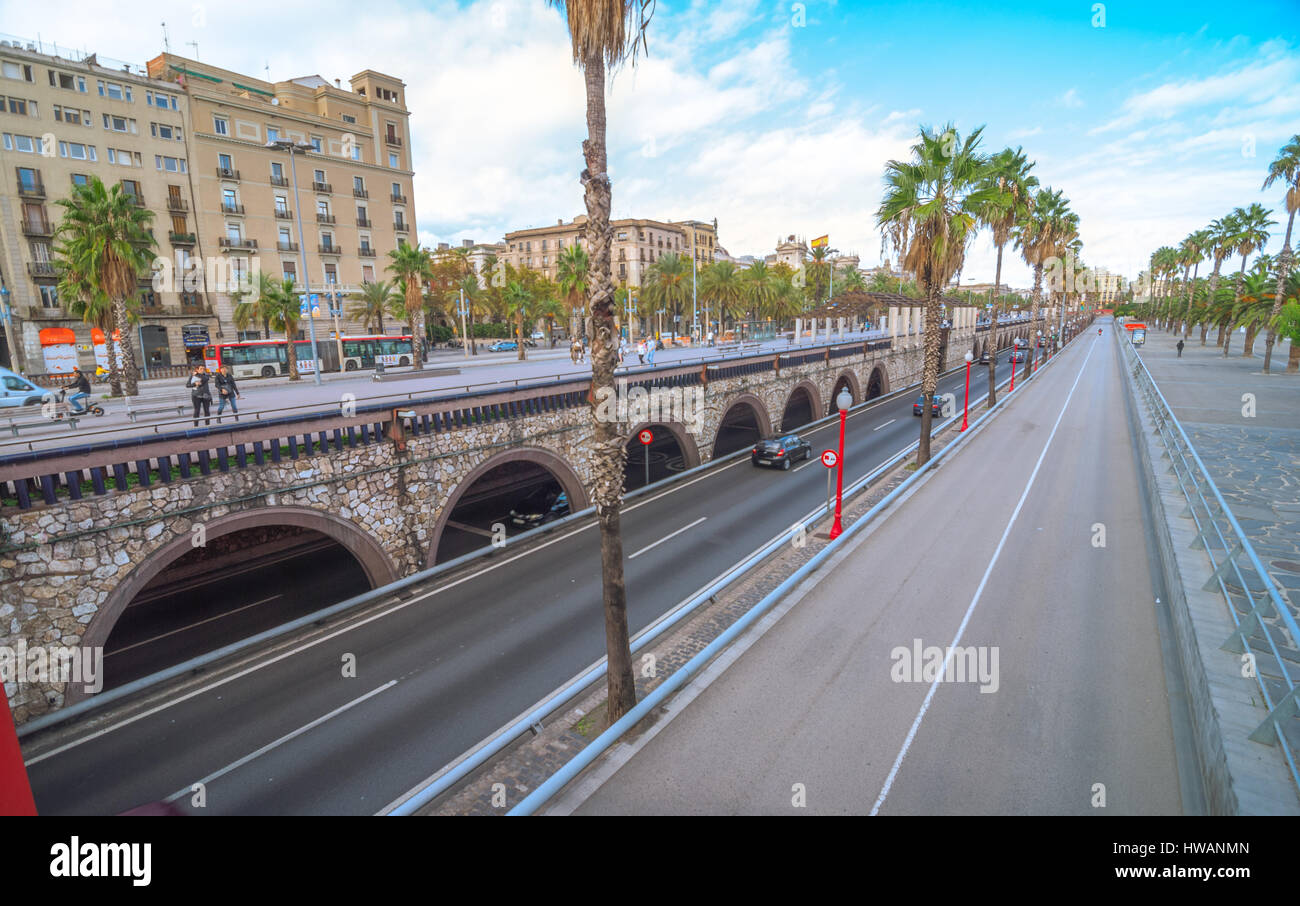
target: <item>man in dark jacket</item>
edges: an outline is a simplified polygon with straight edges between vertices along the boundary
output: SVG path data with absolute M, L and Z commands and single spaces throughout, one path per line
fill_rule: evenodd
M 230 365 L 225 365 L 216 373 L 215 382 L 218 393 L 218 409 L 217 413 L 219 420 L 228 402 L 235 416 L 235 420 L 238 421 L 238 412 L 235 399 L 243 397 L 238 390 Z
M 69 403 L 74 414 L 84 414 L 87 410 L 82 401 L 88 399 L 91 394 L 91 385 L 85 375 L 78 367 L 74 367 L 72 387 L 73 392 L 69 398 Z
M 186 386 L 190 388 L 193 407 L 194 426 L 197 427 L 199 415 L 201 408 L 205 417 L 205 425 L 210 425 L 210 405 L 211 401 L 210 376 L 205 365 L 200 364 L 192 374 Z

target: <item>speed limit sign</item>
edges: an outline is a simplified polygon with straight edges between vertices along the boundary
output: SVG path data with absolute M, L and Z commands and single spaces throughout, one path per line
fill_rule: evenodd
M 821 454 L 821 463 L 828 468 L 834 468 L 838 462 L 838 456 L 836 452 L 828 449 Z
M 645 429 L 639 432 L 638 437 L 641 444 L 647 446 L 651 444 L 653 440 L 653 434 L 649 429 Z

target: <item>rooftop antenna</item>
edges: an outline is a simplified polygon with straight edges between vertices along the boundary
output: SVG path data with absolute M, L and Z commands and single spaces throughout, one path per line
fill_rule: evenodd
M 161 25 L 163 34 L 164 46 L 165 53 L 170 53 L 169 40 L 165 21 L 161 21 Z
M 267 81 L 269 82 L 271 81 L 269 67 L 269 59 L 265 64 L 264 68 L 267 75 Z
M 188 42 L 184 42 L 189 46 L 194 47 L 194 60 L 199 61 L 198 45 L 198 41 L 192 41 Z

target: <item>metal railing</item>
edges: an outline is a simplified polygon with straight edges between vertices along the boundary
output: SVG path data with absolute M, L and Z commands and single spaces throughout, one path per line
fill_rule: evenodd
M 1297 681 L 1300 677 L 1300 627 L 1271 577 L 1158 386 L 1132 344 L 1117 335 L 1118 342 L 1170 462 L 1170 468 L 1188 505 L 1184 516 L 1191 518 L 1197 529 L 1196 545 L 1204 550 L 1214 571 L 1202 588 L 1207 591 L 1219 590 L 1235 628 L 1220 649 L 1249 657 L 1254 663 L 1254 674 L 1268 716 L 1248 735 L 1252 741 L 1280 747 L 1295 783 L 1300 788 L 1295 749 L 1300 742 L 1300 724 L 1297 720 Z

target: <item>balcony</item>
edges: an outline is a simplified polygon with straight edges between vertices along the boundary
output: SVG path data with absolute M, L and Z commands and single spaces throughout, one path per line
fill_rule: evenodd
M 160 304 L 140 304 L 139 313 L 144 316 L 158 317 L 166 316 L 169 312 Z
M 235 215 L 245 215 L 245 207 L 241 204 L 223 203 L 221 206 L 221 213 Z
M 373 247 L 365 246 L 358 247 L 358 256 L 361 257 L 372 258 L 376 257 L 376 252 Z
M 18 195 L 31 198 L 44 198 L 46 194 L 43 182 L 38 180 L 34 182 L 20 182 L 18 186 Z
M 167 208 L 170 211 L 176 211 L 181 212 L 188 211 L 189 207 L 187 202 L 182 198 L 168 195 Z
M 204 316 L 211 315 L 211 311 L 206 304 L 200 301 L 187 302 L 183 299 L 180 305 L 180 314 L 183 316 Z
M 42 305 L 33 305 L 21 309 L 15 308 L 14 313 L 25 320 L 31 321 L 42 320 L 61 320 L 68 317 L 61 307 L 49 307 Z
M 270 179 L 270 183 L 272 186 L 283 187 L 289 187 L 290 183 L 287 177 L 271 175 Z
M 404 204 L 407 203 L 407 197 L 403 194 L 391 194 L 391 201 L 394 203 Z
M 219 237 L 219 247 L 226 249 L 237 249 L 256 250 L 258 246 L 256 239 L 246 238 Z
M 174 246 L 195 246 L 196 238 L 196 233 L 185 233 L 169 232 L 168 236 L 170 243 Z
M 30 275 L 34 278 L 45 278 L 52 279 L 58 276 L 53 262 L 45 261 L 33 261 L 27 263 L 27 268 Z
M 240 173 L 237 169 L 218 167 L 216 169 L 216 173 L 219 178 L 236 181 L 240 181 Z
M 363 188 L 353 187 L 353 195 L 358 198 L 367 199 L 369 198 L 369 194 L 367 190 Z
M 335 216 L 331 214 L 317 213 L 316 218 L 317 223 L 324 224 L 335 224 L 336 220 Z
M 409 225 L 404 222 L 399 220 L 394 222 L 394 229 L 399 232 L 409 232 Z
M 359 227 L 370 227 L 374 224 L 370 219 L 363 217 L 358 217 L 356 220 L 356 225 Z
M 342 251 L 341 247 L 329 244 L 322 244 L 317 247 L 320 254 L 341 255 Z
M 325 182 L 321 182 L 313 180 L 312 185 L 313 191 L 321 193 L 332 193 L 332 184 Z
M 300 249 L 298 243 L 294 242 L 285 242 L 281 241 L 277 243 L 277 250 L 281 252 L 296 252 Z
M 394 146 L 401 147 L 403 143 L 401 138 L 394 134 L 386 134 L 386 144 Z
M 294 217 L 291 210 L 284 208 L 276 208 L 274 211 L 274 215 L 277 219 L 290 220 Z
M 52 227 L 49 222 L 41 220 L 24 220 L 22 223 L 22 232 L 25 236 L 34 237 L 48 237 L 52 236 Z

